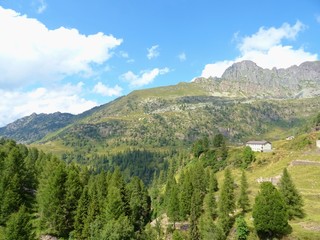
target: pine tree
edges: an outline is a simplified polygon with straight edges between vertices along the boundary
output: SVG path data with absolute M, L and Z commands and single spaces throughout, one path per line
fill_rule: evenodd
M 280 181 L 279 188 L 280 193 L 282 194 L 285 200 L 285 202 L 288 208 L 288 211 L 289 219 L 292 219 L 296 217 L 301 218 L 304 216 L 303 207 L 303 203 L 302 198 L 295 187 L 295 186 L 286 168 L 283 170 L 283 174 Z
M 248 195 L 248 184 L 245 173 L 246 172 L 242 171 L 241 181 L 240 194 L 238 201 L 238 205 L 242 210 L 242 212 L 246 212 L 249 209 L 250 205 Z
M 283 197 L 275 187 L 269 182 L 265 182 L 261 184 L 259 192 L 255 199 L 255 203 L 253 207 L 253 211 L 252 215 L 254 219 L 254 225 L 257 232 L 260 237 L 264 238 L 280 237 L 289 233 L 291 229 L 288 223 L 288 217 L 287 208 Z
M 9 219 L 6 224 L 5 233 L 4 239 L 9 240 L 34 240 L 35 236 L 31 222 L 31 218 L 25 206 L 21 206 L 18 212 L 11 214 Z
M 191 205 L 190 222 L 190 236 L 192 240 L 195 240 L 200 239 L 200 235 L 198 227 L 198 220 L 199 218 L 202 213 L 202 209 L 203 199 L 201 191 L 198 189 L 194 189 L 194 190 L 191 201 Z
M 230 169 L 226 169 L 224 175 L 224 181 L 221 189 L 218 207 L 219 222 L 225 233 L 226 235 L 229 231 L 232 223 L 231 219 L 230 214 L 232 214 L 235 209 L 234 185 L 234 182 L 231 173 Z

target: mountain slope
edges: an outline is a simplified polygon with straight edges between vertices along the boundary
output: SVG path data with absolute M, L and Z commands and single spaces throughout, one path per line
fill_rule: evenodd
M 39 114 L 33 113 L 32 115 L 19 119 L 12 123 L 11 123 L 4 127 L 0 128 L 0 136 L 3 136 L 14 139 L 19 142 L 24 143 L 31 143 L 36 141 L 42 138 L 47 134 L 62 128 L 72 123 L 76 116 L 68 113 L 63 113 L 57 112 L 52 114 Z

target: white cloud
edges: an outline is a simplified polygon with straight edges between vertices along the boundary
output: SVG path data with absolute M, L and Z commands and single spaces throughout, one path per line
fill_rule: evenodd
M 318 58 L 317 54 L 307 52 L 301 47 L 297 49 L 290 45 L 283 45 L 283 40 L 295 40 L 299 32 L 300 32 L 306 28 L 304 24 L 298 21 L 292 27 L 287 23 L 285 23 L 279 28 L 272 27 L 268 29 L 261 27 L 258 32 L 250 36 L 247 36 L 241 39 L 237 47 L 241 54 L 233 60 L 220 61 L 212 64 L 207 64 L 202 72 L 201 76 L 205 77 L 214 76 L 221 77 L 226 68 L 237 62 L 244 60 L 250 60 L 255 62 L 258 66 L 270 69 L 274 67 L 281 68 L 286 68 L 294 65 L 298 65 L 306 61 L 314 61 Z M 239 39 L 238 33 L 236 38 Z
M 155 68 L 151 70 L 141 71 L 139 75 L 134 74 L 133 72 L 129 71 L 121 76 L 120 78 L 125 81 L 129 82 L 131 87 L 137 87 L 146 85 L 152 82 L 157 76 L 165 74 L 169 72 L 169 68 L 165 68 L 159 69 L 160 68 Z
M 38 3 L 39 5 L 37 9 L 37 13 L 40 14 L 42 13 L 46 10 L 47 6 L 47 2 L 46 4 L 45 0 L 38 0 Z
M 317 23 L 319 23 L 320 25 L 320 15 L 316 15 L 316 19 Z
M 67 76 L 79 74 L 86 76 L 90 76 L 94 71 L 92 64 L 101 65 L 112 56 L 112 49 L 121 44 L 122 40 L 112 36 L 105 35 L 100 32 L 93 35 L 81 35 L 77 29 L 69 29 L 62 27 L 51 30 L 39 21 L 20 14 L 12 10 L 5 9 L 0 6 L 0 53 L 0 88 L 13 88 L 19 86 L 25 86 L 32 83 L 47 82 L 55 80 L 60 80 Z
M 148 54 L 147 53 L 147 57 L 150 61 L 150 59 L 157 58 L 160 54 L 158 48 L 159 50 L 159 45 L 155 45 L 150 48 L 147 48 Z
M 19 118 L 32 114 L 33 112 L 40 113 L 51 113 L 59 111 L 62 112 L 67 112 L 77 114 L 92 108 L 92 107 L 97 106 L 97 103 L 80 97 L 82 90 L 83 83 L 80 82 L 76 85 L 68 84 L 57 89 L 38 88 L 28 92 L 24 92 L 16 90 L 6 90 L 0 89 L 0 94 L 2 97 L 0 103 L 0 126 L 3 126 Z
M 94 86 L 93 91 L 94 92 L 100 94 L 104 96 L 120 96 L 122 94 L 122 90 L 124 90 L 119 86 L 117 85 L 113 87 L 109 87 L 100 82 L 99 82 Z
M 185 53 L 183 52 L 179 54 L 178 57 L 181 62 L 186 61 L 187 58 Z
M 221 61 L 213 64 L 209 64 L 205 65 L 205 67 L 202 72 L 201 76 L 207 78 L 208 78 L 211 76 L 215 77 L 213 76 L 221 77 L 225 70 L 226 69 L 234 63 L 234 61 Z

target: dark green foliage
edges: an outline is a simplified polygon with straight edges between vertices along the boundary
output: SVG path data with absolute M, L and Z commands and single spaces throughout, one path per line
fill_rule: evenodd
M 128 192 L 128 196 L 130 200 L 129 202 L 130 208 L 130 214 L 129 219 L 133 225 L 135 231 L 142 231 L 144 226 L 150 221 L 151 213 L 151 200 L 145 187 L 143 183 L 138 177 L 134 177 L 131 181 L 127 186 Z
M 250 206 L 248 195 L 248 184 L 245 173 L 246 172 L 242 171 L 241 182 L 240 191 L 240 195 L 238 201 L 238 206 L 242 209 L 242 213 L 243 212 L 249 211 L 248 210 Z
M 180 197 L 179 201 L 180 205 L 180 215 L 183 220 L 186 220 L 187 218 L 190 214 L 191 204 L 191 200 L 193 192 L 193 187 L 190 174 L 192 174 L 188 171 L 187 170 L 186 174 L 181 175 L 180 184 Z
M 35 239 L 35 235 L 33 231 L 33 227 L 32 227 L 30 214 L 28 213 L 26 208 L 25 206 L 21 206 L 18 212 L 11 214 L 6 224 L 5 233 L 4 239 L 9 240 L 33 240 Z
M 255 157 L 254 153 L 250 147 L 248 146 L 247 146 L 243 149 L 242 156 L 241 167 L 244 169 L 246 169 L 251 163 L 255 161 Z
M 26 155 L 25 151 L 26 149 L 12 141 L 8 140 L 3 142 L 3 145 L 0 145 L 0 185 L 0 225 L 5 223 L 9 217 L 11 213 L 18 211 L 21 205 L 29 206 L 33 198 L 32 193 L 32 184 L 31 180 L 28 176 L 25 165 L 24 159 Z
M 175 228 L 175 223 L 179 218 L 179 200 L 178 195 L 179 193 L 178 186 L 179 185 L 175 184 L 171 186 L 169 198 L 168 202 L 167 211 L 168 216 L 173 223 L 173 227 Z
M 192 152 L 194 156 L 198 158 L 201 154 L 207 151 L 209 146 L 209 142 L 207 137 L 203 137 L 205 138 L 199 139 L 196 141 L 194 143 L 192 147 Z
M 129 240 L 133 238 L 134 234 L 134 230 L 127 216 L 126 216 L 121 215 L 118 219 L 113 219 L 108 221 L 104 227 L 104 228 L 100 236 L 95 239 L 108 240 Z
M 226 169 L 224 175 L 224 181 L 221 189 L 218 206 L 219 223 L 223 230 L 226 235 L 229 231 L 231 227 L 232 223 L 232 218 L 231 220 L 230 214 L 233 214 L 235 207 L 234 186 L 234 182 L 231 173 L 230 169 Z
M 216 176 L 214 173 L 215 172 L 211 172 L 209 180 L 209 192 L 217 192 L 219 190 L 218 183 Z
M 236 239 L 239 240 L 246 240 L 250 232 L 246 222 L 242 215 L 236 218 Z
M 54 158 L 47 162 L 39 183 L 39 188 L 37 194 L 37 198 L 39 218 L 40 228 L 43 233 L 53 234 L 59 236 L 67 236 L 66 215 L 66 200 L 65 202 L 66 190 L 65 184 L 67 177 L 67 175 L 65 166 L 62 162 Z
M 289 219 L 296 218 L 294 217 L 301 218 L 304 216 L 303 207 L 303 203 L 302 198 L 298 192 L 286 168 L 284 168 L 282 176 L 279 185 L 279 190 L 283 197 L 288 208 L 288 213 Z
M 265 182 L 261 184 L 259 192 L 255 199 L 255 203 L 253 207 L 253 211 L 254 225 L 257 232 L 260 237 L 265 238 L 280 237 L 289 233 L 290 233 L 291 229 L 288 223 L 288 217 L 287 208 L 283 197 L 275 187 L 269 182 Z

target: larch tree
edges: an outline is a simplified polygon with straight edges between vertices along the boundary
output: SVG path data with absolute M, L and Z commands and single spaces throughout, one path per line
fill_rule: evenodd
M 244 171 L 242 171 L 241 179 L 240 194 L 238 201 L 238 205 L 242 210 L 243 213 L 247 211 L 249 211 L 248 210 L 250 206 L 248 195 L 248 184 L 246 176 Z
M 303 205 L 302 197 L 301 196 L 298 192 L 286 168 L 283 170 L 283 174 L 280 180 L 279 186 L 279 190 L 280 192 L 283 196 L 286 204 L 288 208 L 288 211 L 289 219 L 292 219 L 296 217 L 298 218 L 302 218 L 304 216 Z

